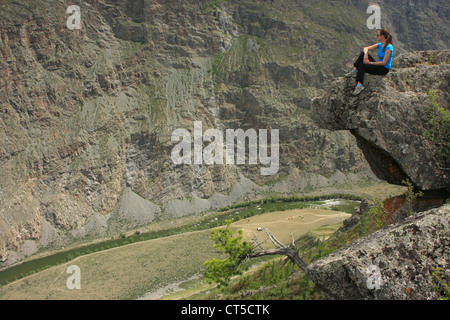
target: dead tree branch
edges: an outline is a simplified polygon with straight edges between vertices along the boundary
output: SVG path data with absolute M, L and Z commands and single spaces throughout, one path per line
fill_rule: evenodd
M 293 234 L 291 232 L 292 243 L 288 246 L 285 245 L 274 236 L 271 231 L 264 227 L 264 230 L 268 238 L 272 243 L 275 247 L 275 249 L 265 249 L 262 244 L 258 239 L 257 235 L 255 233 L 253 240 L 255 244 L 254 249 L 258 248 L 258 249 L 249 254 L 249 258 L 253 258 L 258 257 L 272 255 L 284 255 L 298 266 L 302 271 L 306 272 L 307 264 L 300 258 L 298 249 L 295 247 Z

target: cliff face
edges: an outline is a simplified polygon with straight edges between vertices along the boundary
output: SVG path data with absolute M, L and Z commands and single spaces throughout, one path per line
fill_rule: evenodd
M 330 132 L 319 128 L 309 117 L 311 98 L 321 92 L 323 82 L 339 75 L 349 67 L 349 52 L 356 53 L 374 37 L 366 28 L 368 1 L 337 1 L 332 6 L 326 1 L 157 1 L 149 0 L 91 1 L 9 1 L 3 1 L 0 13 L 0 211 L 0 261 L 14 262 L 17 256 L 33 253 L 40 248 L 87 236 L 97 237 L 162 218 L 175 217 L 222 206 L 266 192 L 297 192 L 367 177 L 368 166 L 353 137 L 346 132 Z M 175 165 L 171 159 L 171 133 L 178 128 L 193 130 L 193 121 L 202 121 L 204 129 L 280 129 L 280 166 L 277 176 L 261 177 L 259 165 L 239 166 Z M 417 17 L 415 35 L 424 39 L 431 33 L 439 39 L 439 43 L 421 42 L 421 46 L 436 48 L 447 46 L 446 1 L 408 1 L 416 6 L 393 5 L 383 16 L 384 23 L 398 29 L 399 47 L 417 49 L 418 44 L 406 36 L 412 30 L 396 24 L 398 15 Z M 67 6 L 80 5 L 82 29 L 67 30 Z M 429 27 L 428 19 L 443 25 L 438 28 Z
M 367 75 L 364 91 L 356 97 L 352 96 L 355 85 L 355 78 L 339 79 L 332 83 L 327 94 L 313 102 L 312 113 L 315 120 L 321 127 L 333 130 L 349 130 L 356 138 L 374 172 L 379 178 L 398 185 L 408 178 L 417 187 L 423 190 L 443 191 L 448 193 L 450 186 L 450 155 L 449 151 L 450 133 L 444 113 L 449 113 L 450 89 L 448 80 L 450 76 L 450 51 L 429 51 L 404 54 L 396 59 L 393 70 L 386 76 L 375 76 Z M 439 113 L 436 106 L 443 108 L 443 113 Z

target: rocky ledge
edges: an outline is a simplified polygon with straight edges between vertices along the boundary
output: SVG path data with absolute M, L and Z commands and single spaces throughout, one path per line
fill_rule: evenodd
M 433 272 L 439 268 L 447 271 L 450 267 L 450 231 L 449 227 L 450 211 L 450 205 L 446 205 L 439 208 L 422 212 L 405 219 L 397 224 L 391 225 L 374 233 L 367 237 L 358 240 L 343 248 L 308 266 L 307 275 L 316 285 L 320 287 L 329 299 L 346 300 L 364 300 L 378 299 L 382 300 L 429 299 L 436 299 L 440 297 L 440 292 L 432 287 L 438 288 L 440 284 L 433 282 Z
M 365 88 L 357 97 L 352 95 L 355 85 L 355 78 L 337 78 L 323 96 L 314 100 L 311 113 L 316 123 L 329 130 L 349 130 L 356 138 L 375 174 L 380 178 L 395 184 L 402 184 L 407 178 L 417 188 L 430 195 L 437 195 L 447 204 L 438 208 L 417 210 L 422 211 L 360 239 L 308 266 L 307 275 L 331 299 L 436 299 L 442 295 L 433 279 L 440 270 L 447 273 L 450 268 L 450 232 L 449 227 L 450 207 L 447 200 L 450 188 L 450 178 L 449 131 L 448 124 L 449 102 L 450 50 L 407 53 L 398 57 L 391 72 L 385 76 L 366 75 Z
M 366 75 L 364 84 L 365 88 L 358 96 L 352 96 L 356 84 L 354 78 L 339 78 L 334 81 L 323 96 L 314 100 L 311 113 L 317 125 L 330 130 L 349 130 L 357 139 L 358 143 L 374 172 L 379 178 L 394 184 L 403 184 L 404 179 L 408 179 L 418 188 L 425 191 L 443 191 L 447 194 L 450 187 L 450 157 L 448 153 L 449 129 L 435 123 L 431 106 L 433 102 L 448 111 L 449 105 L 450 49 L 440 51 L 426 51 L 403 54 L 395 60 L 391 72 L 385 76 Z

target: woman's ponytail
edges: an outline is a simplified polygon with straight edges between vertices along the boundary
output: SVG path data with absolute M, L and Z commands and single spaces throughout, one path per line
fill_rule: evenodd
M 392 46 L 393 42 L 393 38 L 391 33 L 386 29 L 381 29 L 380 31 L 380 35 L 383 35 L 385 37 L 386 41 L 386 45 L 383 49 L 383 53 L 386 49 L 387 45 L 391 44 Z

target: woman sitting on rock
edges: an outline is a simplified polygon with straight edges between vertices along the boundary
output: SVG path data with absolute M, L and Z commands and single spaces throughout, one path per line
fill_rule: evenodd
M 353 95 L 357 95 L 364 89 L 363 82 L 365 73 L 377 75 L 386 75 L 390 70 L 394 53 L 394 49 L 392 43 L 392 36 L 387 29 L 382 29 L 377 31 L 377 37 L 378 43 L 364 48 L 364 50 L 354 64 L 354 70 L 346 76 L 350 77 L 356 73 L 356 80 L 357 84 Z M 378 49 L 378 55 L 379 59 L 377 62 L 368 52 L 375 49 Z

